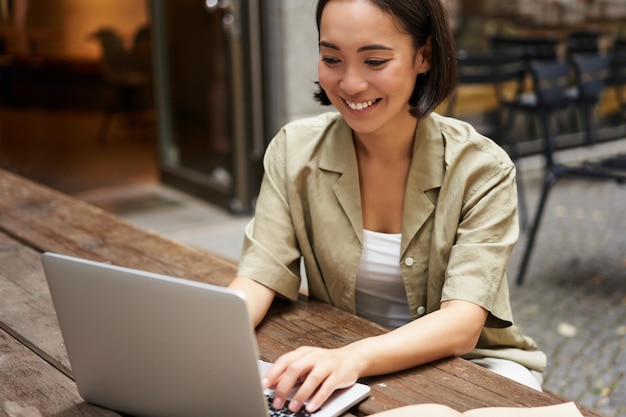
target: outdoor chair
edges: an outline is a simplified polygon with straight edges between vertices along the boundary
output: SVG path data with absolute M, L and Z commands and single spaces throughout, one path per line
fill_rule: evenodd
M 506 52 L 520 54 L 524 57 L 527 73 L 533 62 L 552 62 L 559 59 L 559 39 L 551 36 L 523 36 L 501 35 L 494 35 L 488 38 L 491 52 Z M 536 131 L 535 117 L 531 117 L 535 110 L 536 97 L 534 97 L 534 92 L 529 86 L 525 86 L 523 94 L 511 101 L 503 104 L 512 109 L 521 110 L 527 114 L 527 127 L 529 140 L 533 136 L 531 132 Z
M 613 43 L 611 48 L 613 52 L 616 52 L 621 53 L 626 52 L 626 38 L 622 37 L 618 37 L 613 40 Z
M 576 31 L 569 34 L 568 35 L 565 40 L 566 44 L 567 55 L 571 56 L 575 54 L 596 54 L 600 53 L 600 42 L 601 32 L 590 30 L 588 31 Z
M 566 109 L 573 103 L 572 98 L 568 93 L 571 89 L 570 63 L 556 61 L 549 63 L 534 63 L 531 67 L 531 73 L 535 95 L 537 99 L 533 109 L 539 119 L 542 132 L 543 152 L 545 162 L 542 189 L 534 218 L 529 231 L 516 281 L 517 285 L 521 285 L 523 281 L 550 190 L 557 180 L 563 178 L 581 178 L 603 180 L 612 180 L 621 183 L 626 182 L 626 170 L 620 167 L 619 162 L 625 160 L 623 156 L 612 156 L 602 160 L 587 160 L 569 164 L 557 162 L 554 154 L 556 149 L 555 140 L 551 127 L 551 118 L 555 116 L 561 111 Z M 587 92 L 586 87 L 581 87 L 580 93 L 583 97 Z M 576 60 L 580 67 L 584 66 L 581 60 Z M 589 146 L 592 144 L 586 141 L 584 145 Z
M 601 100 L 604 94 L 605 83 L 609 75 L 609 67 L 610 61 L 608 56 L 596 54 L 575 54 L 570 57 L 570 63 L 573 69 L 574 75 L 574 86 L 567 90 L 568 95 L 576 106 L 582 116 L 583 128 L 587 145 L 596 141 L 596 126 L 594 112 Z
M 608 77 L 605 83 L 606 88 L 613 90 L 618 106 L 617 120 L 621 123 L 626 122 L 626 39 L 617 39 L 609 55 L 610 60 Z
M 471 52 L 462 50 L 457 53 L 457 71 L 458 75 L 457 88 L 447 102 L 447 115 L 454 116 L 459 89 L 465 86 L 483 86 L 493 89 L 497 104 L 495 110 L 487 110 L 480 121 L 471 121 L 474 127 L 482 134 L 488 137 L 506 150 L 513 161 L 517 165 L 519 161 L 519 154 L 516 143 L 511 136 L 511 132 L 515 116 L 513 108 L 504 105 L 519 96 L 523 90 L 526 71 L 525 60 L 522 55 L 503 52 Z M 520 222 L 523 229 L 527 227 L 527 213 L 522 181 L 519 175 L 517 179 L 520 213 Z
M 521 53 L 529 66 L 531 62 L 542 61 L 552 61 L 558 59 L 558 51 L 559 39 L 554 37 L 539 37 L 513 36 L 493 35 L 488 40 L 490 48 L 493 51 L 516 53 Z

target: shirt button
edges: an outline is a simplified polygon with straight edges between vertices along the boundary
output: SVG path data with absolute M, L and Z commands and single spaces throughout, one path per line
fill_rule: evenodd
M 410 267 L 411 266 L 414 264 L 414 259 L 411 257 L 406 257 L 404 261 L 405 265 Z
M 424 315 L 424 314 L 426 311 L 425 307 L 423 306 L 419 306 L 417 309 L 417 314 L 420 316 Z

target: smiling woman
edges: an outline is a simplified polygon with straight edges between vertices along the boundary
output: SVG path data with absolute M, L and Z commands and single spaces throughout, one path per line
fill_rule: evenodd
M 416 80 L 418 75 L 426 73 L 429 66 L 426 56 L 430 51 L 430 45 L 423 44 L 415 52 L 410 34 L 399 30 L 392 16 L 380 12 L 379 8 L 372 3 L 346 2 L 331 2 L 325 7 L 320 24 L 320 58 L 318 66 L 319 82 L 328 99 L 338 110 L 361 139 L 363 135 L 388 136 L 390 128 L 409 140 L 404 144 L 409 145 L 417 120 L 409 114 L 409 100 L 413 92 L 414 82 L 408 84 L 406 80 Z M 344 16 L 357 17 L 340 23 Z
M 260 324 L 276 295 L 296 300 L 300 286 L 300 264 L 303 259 L 310 296 L 391 328 L 387 334 L 334 348 L 304 346 L 279 358 L 265 376 L 264 385 L 275 390 L 274 407 L 282 407 L 292 387 L 301 382 L 288 407 L 295 412 L 305 404 L 308 412 L 316 410 L 335 389 L 351 385 L 361 377 L 399 371 L 451 355 L 480 359 L 481 365 L 536 388 L 541 388 L 531 371 L 543 371 L 546 356 L 513 324 L 505 268 L 518 235 L 515 168 L 505 152 L 489 139 L 478 134 L 469 124 L 434 113 L 434 109 L 450 95 L 457 77 L 454 44 L 441 0 L 319 0 L 316 15 L 319 34 L 318 91 L 315 96 L 322 104 L 332 104 L 339 111 L 287 124 L 271 141 L 264 158 L 265 173 L 253 220 L 247 225 L 238 275 L 230 286 L 247 294 L 249 312 L 255 324 Z
M 399 32 L 412 42 L 412 50 L 419 55 L 412 58 L 418 58 L 422 52 L 428 53 L 426 65 L 432 64 L 433 73 L 429 73 L 430 67 L 417 74 L 423 76 L 415 78 L 415 84 L 409 83 L 409 87 L 413 90 L 410 99 L 411 113 L 418 118 L 428 114 L 440 103 L 446 99 L 454 88 L 456 80 L 456 59 L 454 53 L 454 43 L 444 9 L 438 7 L 432 8 L 428 7 L 428 2 L 417 2 L 411 6 L 414 10 L 406 10 L 406 6 L 399 2 L 371 2 L 376 7 L 385 14 L 370 19 L 393 20 L 393 26 L 387 26 L 392 33 L 388 33 L 392 39 L 400 41 L 393 32 Z M 338 51 L 338 45 L 328 44 L 321 38 L 322 30 L 322 13 L 329 0 L 323 0 L 318 3 L 316 19 L 318 30 L 320 34 L 320 51 L 322 55 L 320 62 L 324 62 L 322 47 L 327 46 Z M 393 45 L 378 44 L 379 40 L 371 45 L 364 44 L 358 48 L 358 52 L 365 53 L 369 51 L 378 52 L 386 51 L 391 55 L 394 51 Z M 315 97 L 321 104 L 330 105 L 331 101 L 322 87 Z M 385 63 L 388 59 L 372 59 L 368 62 L 374 68 Z M 364 35 L 371 34 L 370 28 L 379 26 L 365 26 L 360 28 Z M 356 32 L 347 29 L 347 37 L 341 38 L 345 41 L 352 38 Z M 332 26 L 332 21 L 327 24 L 338 30 L 338 26 Z M 431 48 L 433 38 L 435 43 L 435 49 Z M 329 63 L 333 63 L 333 58 L 329 57 Z M 372 24 L 383 23 L 371 21 Z M 354 24 L 356 20 L 350 20 Z

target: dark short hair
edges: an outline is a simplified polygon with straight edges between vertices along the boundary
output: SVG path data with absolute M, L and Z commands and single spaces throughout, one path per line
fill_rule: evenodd
M 430 36 L 432 52 L 430 60 L 430 69 L 426 74 L 418 74 L 414 89 L 409 101 L 410 107 L 409 113 L 418 119 L 427 116 L 440 104 L 447 99 L 454 89 L 457 78 L 457 64 L 454 38 L 449 25 L 447 14 L 440 0 L 369 0 L 384 12 L 394 17 L 404 31 L 412 37 L 415 51 L 424 46 Z M 319 89 L 314 95 L 315 99 L 324 105 L 332 105 L 327 95 L 318 82 Z M 330 0 L 318 0 L 316 15 L 318 34 L 323 10 Z

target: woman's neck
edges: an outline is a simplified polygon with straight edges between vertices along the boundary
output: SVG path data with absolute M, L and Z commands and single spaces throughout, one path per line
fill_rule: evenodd
M 403 204 L 411 161 L 412 151 L 417 120 L 411 129 L 396 129 L 387 132 L 383 135 L 362 135 L 353 133 L 358 167 L 363 227 L 369 230 L 384 233 L 400 233 L 402 228 Z
M 402 124 L 383 131 L 379 131 L 372 133 L 365 133 L 353 132 L 353 138 L 357 155 L 362 158 L 375 159 L 392 163 L 411 157 L 417 123 L 417 120 L 412 118 L 412 122 Z

